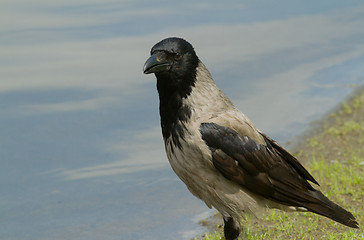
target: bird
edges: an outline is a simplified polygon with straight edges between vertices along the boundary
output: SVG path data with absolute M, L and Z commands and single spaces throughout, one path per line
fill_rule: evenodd
M 143 73 L 148 74 L 154 73 L 159 97 L 159 107 L 161 128 L 167 157 L 174 172 L 184 183 L 192 194 L 203 201 L 209 208 L 213 207 L 222 214 L 224 225 L 224 236 L 226 240 L 236 240 L 241 232 L 241 221 L 246 214 L 254 214 L 261 208 L 275 208 L 287 211 L 309 211 L 326 217 L 352 228 L 359 228 L 359 224 L 351 213 L 328 199 L 325 195 L 312 186 L 319 184 L 297 159 L 275 141 L 261 131 L 240 111 L 233 104 L 217 85 L 208 70 L 196 54 L 194 47 L 188 41 L 178 37 L 168 37 L 155 44 L 151 49 L 150 56 L 146 61 L 143 67 Z

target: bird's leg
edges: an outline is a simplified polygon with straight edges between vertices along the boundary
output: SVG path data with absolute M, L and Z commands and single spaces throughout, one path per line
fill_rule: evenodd
M 224 217 L 224 235 L 226 240 L 237 240 L 241 230 L 241 226 L 239 221 L 238 221 L 232 217 Z

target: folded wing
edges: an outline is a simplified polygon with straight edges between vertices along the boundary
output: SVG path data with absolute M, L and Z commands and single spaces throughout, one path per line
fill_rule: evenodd
M 247 136 L 243 136 L 231 128 L 219 125 L 215 123 L 201 123 L 200 130 L 203 139 L 211 151 L 213 164 L 221 173 L 226 178 L 240 185 L 244 188 L 265 198 L 287 206 L 303 207 L 313 212 L 323 215 L 348 226 L 356 228 L 358 224 L 352 214 L 348 212 L 328 199 L 319 191 L 313 188 L 308 181 L 318 184 L 316 181 L 296 159 L 270 138 L 262 134 L 265 141 L 266 145 L 257 143 Z

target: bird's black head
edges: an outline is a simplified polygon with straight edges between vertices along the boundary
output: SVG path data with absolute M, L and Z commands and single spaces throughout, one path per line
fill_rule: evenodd
M 155 73 L 158 80 L 168 81 L 162 84 L 179 87 L 189 85 L 194 81 L 199 60 L 191 44 L 181 38 L 171 37 L 163 40 L 154 45 L 151 50 L 151 56 L 146 62 L 144 66 L 143 70 L 145 74 Z

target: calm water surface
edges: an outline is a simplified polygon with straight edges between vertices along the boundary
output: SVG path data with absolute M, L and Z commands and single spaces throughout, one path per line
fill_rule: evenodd
M 353 87 L 364 84 L 364 4 L 360 1 L 249 1 L 120 1 L 81 0 L 49 1 L 42 0 L 26 1 L 5 1 L 1 4 L 0 53 L 0 239 L 20 240 L 59 239 L 189 239 L 205 231 L 197 222 L 213 213 L 203 203 L 192 196 L 171 170 L 165 156 L 159 124 L 158 101 L 154 76 L 142 74 L 142 67 L 149 54 L 150 48 L 158 41 L 169 36 L 183 37 L 192 43 L 201 59 L 211 72 L 217 83 L 239 108 L 251 118 L 260 129 L 283 144 L 306 129 L 311 121 L 317 119 L 345 98 Z

